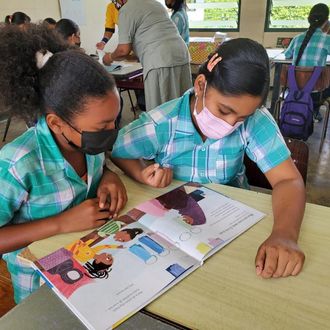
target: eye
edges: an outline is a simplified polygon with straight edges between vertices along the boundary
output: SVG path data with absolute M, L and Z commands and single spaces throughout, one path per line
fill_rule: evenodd
M 223 115 L 228 115 L 232 112 L 221 110 L 223 109 L 219 108 L 219 112 Z

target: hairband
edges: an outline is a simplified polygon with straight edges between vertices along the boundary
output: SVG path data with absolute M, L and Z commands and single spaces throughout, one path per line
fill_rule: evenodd
M 221 58 L 218 53 L 215 53 L 210 59 L 208 62 L 207 67 L 208 71 L 211 72 L 212 72 L 213 68 L 222 60 L 222 56 Z
M 40 69 L 45 65 L 51 56 L 53 56 L 53 53 L 47 50 L 46 52 L 45 52 L 41 50 L 39 51 L 37 51 L 35 57 L 36 55 L 37 68 Z

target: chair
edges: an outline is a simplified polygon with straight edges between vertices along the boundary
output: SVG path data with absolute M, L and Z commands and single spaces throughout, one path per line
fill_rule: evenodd
M 319 152 L 321 152 L 326 135 L 328 125 L 329 113 L 329 100 L 323 100 L 322 95 L 323 91 L 330 86 L 330 67 L 325 67 L 316 83 L 313 91 L 320 93 L 320 106 L 324 105 L 326 109 L 324 116 L 323 126 L 320 141 Z M 284 99 L 285 92 L 287 88 L 287 79 L 288 65 L 283 65 L 282 68 L 280 80 L 280 83 L 282 87 L 282 92 L 279 99 L 277 101 L 275 106 L 274 117 L 277 122 L 279 122 L 280 112 L 282 103 Z M 295 68 L 297 85 L 299 89 L 302 89 L 310 78 L 313 72 L 314 67 L 303 67 L 299 66 Z
M 2 120 L 6 120 L 6 125 L 4 133 L 2 142 L 5 142 L 9 128 L 11 121 L 12 117 L 10 113 L 8 112 L 10 111 L 3 111 L 2 113 L 1 111 L 0 117 L 0 121 Z
M 305 142 L 298 140 L 289 138 L 285 138 L 285 141 L 291 153 L 291 156 L 295 165 L 299 171 L 302 177 L 305 184 L 306 185 L 308 166 L 309 150 L 307 145 Z M 272 188 L 266 177 L 254 162 L 250 158 L 245 155 L 244 160 L 244 164 L 246 168 L 246 176 L 250 185 L 267 189 L 272 189 Z

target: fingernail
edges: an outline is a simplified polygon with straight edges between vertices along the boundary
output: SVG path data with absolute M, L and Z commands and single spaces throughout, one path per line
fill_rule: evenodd
M 256 274 L 259 275 L 261 274 L 261 270 L 259 266 L 256 266 Z
M 104 208 L 104 203 L 101 203 L 100 206 L 100 208 Z

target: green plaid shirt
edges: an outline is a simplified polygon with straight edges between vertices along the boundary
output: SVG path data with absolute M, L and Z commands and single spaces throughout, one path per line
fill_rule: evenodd
M 88 199 L 96 196 L 96 191 L 103 172 L 104 154 L 94 156 L 86 155 L 88 174 L 88 184 L 80 178 L 68 162 L 64 159 L 47 126 L 45 118 L 41 118 L 35 127 L 31 128 L 15 140 L 3 147 L 0 151 L 0 226 L 23 223 L 56 215 Z M 6 262 L 12 278 L 16 302 L 19 302 L 39 286 L 39 277 L 33 269 L 22 265 L 16 257 L 20 250 L 5 254 L 3 258 Z
M 326 66 L 327 55 L 330 55 L 330 35 L 324 33 L 319 27 L 314 33 L 312 37 L 308 43 L 304 51 L 298 66 Z M 293 63 L 294 65 L 301 45 L 306 34 L 306 32 L 298 35 L 293 39 L 288 47 L 285 52 L 285 58 L 289 59 L 293 57 Z
M 243 160 L 245 152 L 256 163 L 262 171 L 266 172 L 278 165 L 289 157 L 290 153 L 274 119 L 265 108 L 259 109 L 231 134 L 221 139 L 207 139 L 204 143 L 192 122 L 189 102 L 191 91 L 187 91 L 182 97 L 166 103 L 149 112 L 143 114 L 136 120 L 127 126 L 121 129 L 112 152 L 113 157 L 131 159 L 153 159 L 163 166 L 173 168 L 174 178 L 179 180 L 203 183 L 219 183 L 242 187 L 247 187 Z

